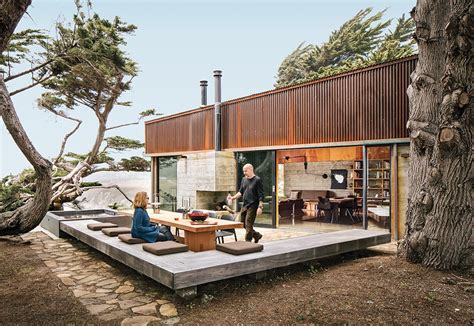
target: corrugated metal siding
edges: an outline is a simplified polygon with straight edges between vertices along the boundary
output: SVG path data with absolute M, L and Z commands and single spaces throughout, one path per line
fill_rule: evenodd
M 158 121 L 145 124 L 145 151 L 147 154 L 160 153 L 168 153 L 194 151 L 209 150 L 214 148 L 214 107 L 207 107 L 200 110 L 168 118 L 166 117 Z
M 284 145 L 288 145 L 365 140 L 401 138 L 408 137 L 405 125 L 408 118 L 408 99 L 406 95 L 410 73 L 415 69 L 416 57 L 361 71 L 356 73 L 347 74 L 303 85 L 293 88 L 285 89 L 252 98 L 247 98 L 227 102 L 222 105 L 224 134 L 223 141 L 223 148 L 239 148 Z M 235 132 L 233 126 L 238 115 L 241 119 L 240 132 Z
M 267 146 L 278 146 L 349 141 L 401 138 L 409 137 L 405 127 L 408 116 L 408 99 L 405 93 L 410 81 L 409 76 L 415 68 L 417 57 L 412 57 L 299 85 L 270 91 L 222 103 L 222 148 L 243 148 Z M 210 106 L 205 108 L 149 122 L 146 126 L 146 150 L 148 154 L 212 149 L 214 145 L 213 136 L 214 127 L 213 116 L 214 110 Z

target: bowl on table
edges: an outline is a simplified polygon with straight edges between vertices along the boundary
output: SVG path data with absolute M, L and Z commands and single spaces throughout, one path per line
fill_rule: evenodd
M 194 222 L 201 222 L 205 221 L 208 217 L 208 214 L 203 212 L 191 212 L 187 214 L 189 218 L 190 219 Z

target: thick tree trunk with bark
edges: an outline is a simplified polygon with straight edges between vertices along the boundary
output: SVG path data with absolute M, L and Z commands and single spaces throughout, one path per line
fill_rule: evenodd
M 41 221 L 48 209 L 51 196 L 51 178 L 52 164 L 41 156 L 30 141 L 17 116 L 6 87 L 2 77 L 0 75 L 0 112 L 3 120 L 8 130 L 19 148 L 34 168 L 36 173 L 36 181 L 35 185 L 36 189 L 34 197 L 28 201 L 25 205 L 12 212 L 0 214 L 0 235 L 10 235 L 14 234 L 25 233 L 36 227 Z
M 14 31 L 18 23 L 26 11 L 28 7 L 31 3 L 31 0 L 0 0 L 0 53 L 2 53 L 6 48 L 10 38 Z
M 473 147 L 473 100 L 474 95 L 473 78 L 474 6 L 472 0 L 417 0 L 417 5 L 411 13 L 416 23 L 415 37 L 418 43 L 419 59 L 416 69 L 411 76 L 412 82 L 408 90 L 410 105 L 410 112 L 407 127 L 410 131 L 411 143 L 409 180 L 410 188 L 405 237 L 399 247 L 399 254 L 414 262 L 440 269 L 473 267 L 473 184 L 474 180 L 472 147 Z
M 16 113 L 8 91 L 2 77 L 0 77 L 0 114 L 8 130 L 19 148 L 34 168 L 36 173 L 36 189 L 34 197 L 28 201 L 25 205 L 12 212 L 0 214 L 0 235 L 11 235 L 28 232 L 39 224 L 46 213 L 49 206 L 49 201 L 51 197 L 51 163 L 42 157 L 33 146 L 21 124 Z M 21 18 L 26 11 L 32 0 L 0 0 L 0 53 L 4 51 L 12 34 Z

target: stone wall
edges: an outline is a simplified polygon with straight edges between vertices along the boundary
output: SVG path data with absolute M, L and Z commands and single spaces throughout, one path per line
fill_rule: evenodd
M 236 175 L 237 167 L 233 152 L 204 152 L 200 153 L 188 154 L 178 160 L 177 169 L 177 206 L 180 207 L 184 203 L 188 202 L 188 205 L 193 208 L 202 208 L 197 206 L 196 197 L 196 191 L 217 192 L 230 192 L 235 193 L 236 189 Z
M 353 161 L 324 161 L 322 162 L 309 162 L 307 170 L 305 171 L 303 163 L 288 163 L 284 164 L 284 193 L 288 198 L 291 190 L 330 190 L 334 192 L 339 196 L 346 196 L 352 194 L 352 181 L 351 176 Z M 330 173 L 332 169 L 347 169 L 348 171 L 347 189 L 330 189 L 331 183 Z M 325 173 L 328 174 L 328 178 L 324 179 L 321 175 Z

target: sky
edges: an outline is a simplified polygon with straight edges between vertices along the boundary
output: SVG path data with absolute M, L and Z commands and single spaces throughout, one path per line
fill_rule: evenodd
M 416 4 L 416 0 L 312 0 L 281 0 L 277 1 L 263 0 L 205 0 L 93 0 L 93 12 L 110 19 L 118 15 L 123 20 L 138 27 L 134 35 L 127 38 L 126 52 L 138 63 L 140 70 L 132 85 L 132 90 L 126 93 L 121 99 L 133 101 L 132 107 L 114 109 L 110 119 L 110 126 L 137 121 L 138 113 L 146 109 L 153 108 L 166 115 L 200 107 L 200 80 L 209 80 L 208 103 L 212 104 L 214 97 L 213 70 L 222 70 L 222 100 L 224 101 L 272 89 L 275 82 L 278 68 L 284 58 L 302 42 L 320 44 L 326 40 L 331 33 L 360 10 L 372 6 L 376 11 L 386 9 L 385 18 L 396 18 L 408 13 Z M 14 105 L 25 130 L 39 152 L 46 158 L 53 158 L 58 152 L 64 135 L 75 127 L 72 122 L 63 120 L 37 108 L 36 101 L 42 92 L 40 86 L 13 96 Z M 18 26 L 17 31 L 27 28 L 43 29 L 54 35 L 56 21 L 69 21 L 75 11 L 73 0 L 35 0 Z M 31 166 L 16 146 L 5 126 L 0 121 L 0 177 L 18 172 Z M 95 139 L 97 123 L 91 111 L 78 109 L 72 115 L 84 121 L 80 129 L 68 142 L 66 150 L 81 153 L 89 152 Z M 142 121 L 141 124 L 114 130 L 105 136 L 118 135 L 144 141 L 144 126 Z M 7 84 L 10 91 L 28 83 L 28 78 Z M 137 150 L 121 156 L 141 155 L 144 150 Z

